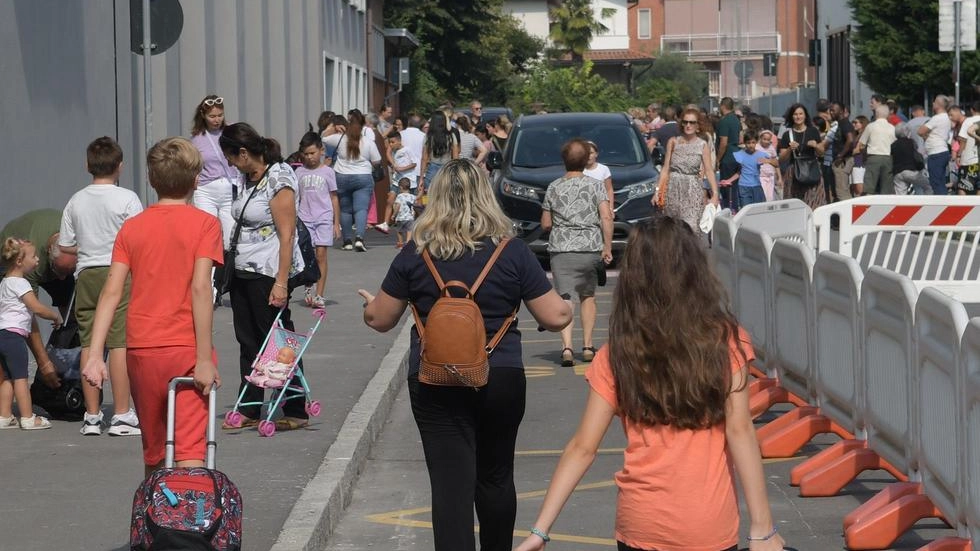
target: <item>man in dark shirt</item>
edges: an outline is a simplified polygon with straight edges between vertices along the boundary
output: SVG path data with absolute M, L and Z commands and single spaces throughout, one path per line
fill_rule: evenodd
M 658 146 L 666 150 L 667 143 L 670 139 L 680 135 L 680 129 L 676 119 L 678 109 L 673 106 L 668 106 L 662 111 L 662 116 L 664 123 L 660 128 L 656 130 L 648 142 L 648 147 L 651 151 Z
M 847 111 L 842 103 L 836 101 L 831 103 L 830 110 L 830 117 L 837 122 L 837 130 L 833 144 L 833 166 L 834 186 L 831 187 L 832 201 L 840 201 L 847 198 L 845 194 L 849 192 L 849 175 L 853 167 L 853 159 L 852 152 L 854 144 L 854 127 L 844 114 Z
M 719 110 L 722 116 L 716 130 L 716 138 L 717 142 L 716 151 L 716 170 L 720 172 L 720 180 L 728 180 L 741 168 L 733 155 L 739 150 L 741 131 L 741 124 L 734 112 L 734 102 L 732 98 L 726 97 L 720 101 Z M 720 190 L 722 208 L 737 209 L 737 194 L 732 192 L 732 186 L 722 186 Z

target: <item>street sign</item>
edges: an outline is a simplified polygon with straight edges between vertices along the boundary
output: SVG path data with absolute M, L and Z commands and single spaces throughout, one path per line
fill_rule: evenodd
M 939 50 L 945 52 L 951 52 L 955 50 L 955 11 L 954 4 L 958 2 L 961 4 L 960 14 L 960 46 L 962 51 L 976 51 L 977 35 L 977 0 L 939 0 Z
M 178 0 L 153 0 L 150 5 L 151 22 L 150 27 L 150 33 L 152 45 L 151 55 L 157 55 L 163 53 L 175 44 L 179 38 L 182 30 L 184 19 L 182 8 Z M 137 55 L 143 55 L 143 4 L 141 0 L 130 0 L 130 50 Z
M 752 62 L 748 60 L 740 60 L 735 62 L 734 69 L 735 74 L 742 83 L 747 83 L 749 78 L 754 74 L 754 67 Z

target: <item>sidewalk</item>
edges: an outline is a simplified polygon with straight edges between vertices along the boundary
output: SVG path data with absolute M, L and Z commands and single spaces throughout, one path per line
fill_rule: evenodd
M 271 438 L 260 438 L 255 429 L 223 431 L 218 436 L 218 465 L 239 487 L 244 497 L 245 550 L 268 551 L 282 537 L 279 549 L 303 549 L 297 540 L 313 536 L 316 524 L 296 524 L 292 509 L 299 499 L 309 506 L 312 489 L 303 494 L 329 452 L 366 453 L 369 439 L 353 437 L 354 433 L 371 436 L 372 423 L 380 426 L 392 398 L 384 392 L 383 378 L 401 383 L 398 371 L 405 349 L 392 355 L 398 359 L 369 386 L 404 325 L 382 335 L 363 325 L 361 299 L 355 294 L 358 287 L 377 290 L 396 251 L 392 238 L 370 231 L 367 253 L 330 250 L 327 316 L 303 358 L 314 398 L 322 402 L 323 413 L 305 430 L 277 433 Z M 12 430 L 0 432 L 0 551 L 80 549 L 113 551 L 128 549 L 129 521 L 133 493 L 143 477 L 139 437 L 83 437 L 78 433 L 79 423 L 55 422 L 52 430 L 31 432 Z M 223 414 L 237 399 L 239 353 L 228 306 L 215 312 L 215 343 L 224 384 L 219 391 L 219 411 Z M 293 292 L 293 318 L 299 331 L 306 331 L 313 323 L 310 310 L 300 305 L 303 291 Z M 353 484 L 352 471 L 344 479 Z M 280 535 L 287 520 L 292 524 Z M 110 404 L 102 409 L 111 416 Z

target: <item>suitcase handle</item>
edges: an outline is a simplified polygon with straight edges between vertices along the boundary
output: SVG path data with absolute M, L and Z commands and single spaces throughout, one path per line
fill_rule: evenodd
M 175 432 L 175 408 L 176 388 L 181 385 L 194 385 L 194 377 L 175 377 L 169 383 L 168 388 L 167 411 L 167 420 L 165 450 L 165 468 L 174 468 Z M 206 461 L 206 467 L 212 470 L 216 468 L 215 458 L 216 454 L 216 394 L 217 386 L 213 384 L 209 392 L 208 405 L 208 418 L 206 440 L 207 444 Z

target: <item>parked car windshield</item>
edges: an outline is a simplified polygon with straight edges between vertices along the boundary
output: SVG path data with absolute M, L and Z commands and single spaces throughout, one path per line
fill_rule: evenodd
M 564 164 L 561 158 L 561 147 L 569 139 L 580 137 L 597 144 L 599 149 L 599 162 L 609 166 L 624 166 L 645 163 L 645 148 L 630 125 L 626 124 L 583 125 L 570 124 L 559 126 L 536 126 L 520 128 L 514 137 L 512 166 L 527 168 L 537 168 Z

